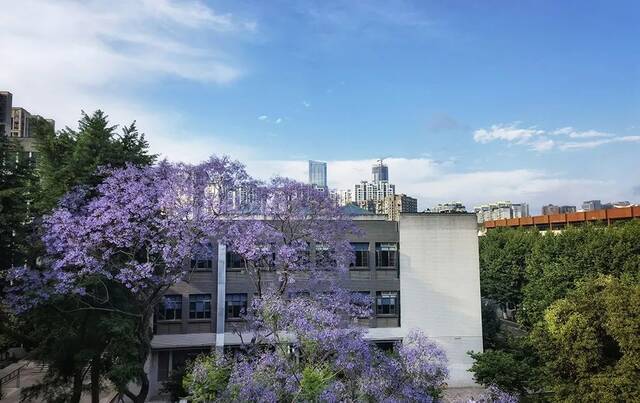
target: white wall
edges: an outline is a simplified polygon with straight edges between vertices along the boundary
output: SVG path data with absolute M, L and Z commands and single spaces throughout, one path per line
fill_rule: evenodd
M 414 328 L 420 328 L 445 349 L 449 362 L 450 377 L 448 383 L 451 387 L 475 386 L 469 369 L 473 361 L 466 353 L 471 350 L 482 351 L 482 336 L 478 241 L 476 217 L 472 214 L 402 214 L 399 223 L 400 257 L 401 329 L 404 334 Z

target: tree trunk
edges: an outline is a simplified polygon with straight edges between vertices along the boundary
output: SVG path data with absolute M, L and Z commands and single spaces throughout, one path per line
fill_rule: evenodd
M 80 402 L 83 386 L 83 378 L 82 369 L 75 370 L 73 381 L 73 390 L 71 398 L 70 403 L 78 403 Z
M 101 371 L 100 364 L 100 357 L 95 355 L 91 362 L 91 399 L 92 403 L 100 403 L 100 372 Z
M 141 368 L 139 376 L 140 385 L 140 391 L 132 400 L 136 403 L 144 403 L 147 399 L 149 391 L 149 380 L 144 368 L 151 349 L 152 328 L 150 327 L 152 311 L 147 309 L 143 314 L 138 327 L 138 332 L 137 336 L 139 341 L 139 357 Z

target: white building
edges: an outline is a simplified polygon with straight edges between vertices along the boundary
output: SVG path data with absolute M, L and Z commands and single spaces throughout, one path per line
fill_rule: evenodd
M 480 206 L 474 208 L 477 218 L 477 223 L 481 223 L 488 221 L 503 219 L 527 217 L 530 216 L 529 211 L 529 205 L 526 203 L 512 203 L 509 201 L 501 201 Z
M 441 203 L 437 205 L 433 208 L 432 212 L 441 213 L 466 213 L 466 208 L 461 201 L 452 201 L 451 202 Z
M 381 182 L 374 182 L 362 181 L 361 183 L 355 185 L 355 202 L 373 201 L 384 200 L 388 196 L 395 195 L 395 185 L 389 183 L 385 181 Z
M 344 190 L 330 189 L 330 197 L 340 206 L 345 206 L 354 202 L 353 193 L 352 189 L 342 189 Z

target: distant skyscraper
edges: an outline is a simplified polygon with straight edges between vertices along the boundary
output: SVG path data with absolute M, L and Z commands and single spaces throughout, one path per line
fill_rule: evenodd
M 326 190 L 327 188 L 327 166 L 326 162 L 317 161 L 309 160 L 309 166 L 308 170 L 309 184 L 321 189 Z
M 387 182 L 389 181 L 389 177 L 388 168 L 387 166 L 383 164 L 382 160 L 378 160 L 380 162 L 372 167 L 373 182 L 375 182 L 375 183 L 384 181 Z
M 5 91 L 0 91 L 0 135 L 9 136 L 11 135 L 12 107 L 12 93 Z

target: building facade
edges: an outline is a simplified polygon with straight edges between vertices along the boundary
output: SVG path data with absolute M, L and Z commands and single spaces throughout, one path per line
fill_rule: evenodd
M 383 182 L 373 182 L 363 181 L 360 183 L 355 185 L 354 193 L 355 199 L 355 203 L 364 208 L 362 204 L 372 205 L 374 209 L 372 212 L 382 214 L 382 211 L 375 211 L 375 208 L 378 206 L 378 202 L 383 202 L 385 198 L 395 195 L 395 185 L 385 181 Z
M 441 203 L 435 206 L 432 211 L 436 213 L 466 213 L 466 208 L 462 202 L 456 201 L 450 201 L 452 202 Z
M 485 205 L 473 208 L 476 215 L 478 224 L 488 221 L 513 218 L 530 217 L 529 206 L 527 203 L 512 203 L 509 201 L 501 201 Z
M 388 182 L 389 180 L 389 175 L 388 166 L 384 165 L 382 160 L 379 160 L 378 164 L 374 165 L 372 168 L 372 172 L 373 182 L 384 182 L 382 181 Z
M 341 190 L 331 189 L 330 192 L 330 197 L 340 206 L 346 206 L 354 202 L 353 191 L 350 189 Z
M 308 183 L 318 188 L 325 190 L 327 189 L 327 163 L 325 162 L 309 160 L 308 163 Z
M 542 215 L 561 214 L 572 213 L 577 211 L 576 206 L 572 206 L 568 205 L 559 206 L 551 204 L 542 207 Z
M 398 221 L 400 218 L 401 213 L 417 213 L 418 209 L 418 204 L 417 199 L 403 194 L 389 195 L 381 201 L 382 206 L 376 206 L 376 210 L 387 216 L 389 220 Z
M 342 285 L 353 291 L 369 293 L 373 300 L 373 317 L 362 322 L 368 329 L 367 337 L 374 343 L 387 343 L 401 340 L 413 329 L 420 329 L 445 349 L 449 362 L 449 386 L 474 386 L 472 375 L 468 370 L 473 363 L 466 351 L 482 351 L 482 334 L 479 273 L 478 239 L 475 219 L 472 214 L 456 214 L 446 215 L 413 213 L 401 215 L 399 221 L 390 221 L 376 214 L 354 217 L 355 223 L 362 231 L 351 241 L 357 257 Z M 169 290 L 154 319 L 154 336 L 151 343 L 152 350 L 147 366 L 151 386 L 150 397 L 158 394 L 162 383 L 168 379 L 172 371 L 197 354 L 217 348 L 231 348 L 240 344 L 239 336 L 231 330 L 241 322 L 236 308 L 248 306 L 254 294 L 254 284 L 223 244 L 212 246 L 209 256 L 196 257 L 191 265 L 195 267 L 188 280 L 178 283 Z
M 590 211 L 601 210 L 603 207 L 601 201 L 602 200 L 590 200 L 588 201 L 584 201 L 582 204 L 582 211 Z
M 18 107 L 14 107 L 11 114 L 12 120 L 11 137 L 24 138 L 31 137 L 30 123 L 31 119 L 31 115 L 26 109 Z
M 0 135 L 11 136 L 12 120 L 12 93 L 5 91 L 0 91 Z

